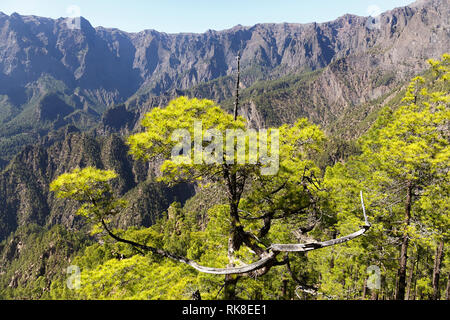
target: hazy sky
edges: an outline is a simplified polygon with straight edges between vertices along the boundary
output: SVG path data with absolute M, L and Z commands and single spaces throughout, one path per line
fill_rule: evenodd
M 93 26 L 115 27 L 128 32 L 137 32 L 146 29 L 154 29 L 159 31 L 171 33 L 182 32 L 203 32 L 209 29 L 220 30 L 230 28 L 238 24 L 249 26 L 259 23 L 270 22 L 278 23 L 283 22 L 301 23 L 330 21 L 346 13 L 367 16 L 373 12 L 384 11 L 412 3 L 414 0 L 227 0 L 221 1 L 193 0 L 187 1 L 175 0 L 13 0 L 0 0 L 0 11 L 9 14 L 16 12 L 23 15 L 35 15 L 54 18 L 72 16 L 82 16 L 89 20 Z

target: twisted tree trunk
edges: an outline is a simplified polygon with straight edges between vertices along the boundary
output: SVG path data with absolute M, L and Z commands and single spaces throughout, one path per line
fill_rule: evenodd
M 414 272 L 416 268 L 416 265 L 418 265 L 420 251 L 420 247 L 417 252 L 415 260 L 411 262 L 411 267 L 408 279 L 407 290 L 406 296 L 406 300 L 415 300 L 413 299 L 415 298 L 411 299 L 411 295 L 412 291 L 411 291 L 413 284 L 414 276 Z
M 439 282 L 440 278 L 440 272 L 442 260 L 443 256 L 444 242 L 442 239 L 436 249 L 436 253 L 434 262 L 433 275 L 432 281 L 433 287 L 433 293 L 431 299 L 434 300 L 439 300 L 440 298 Z
M 407 186 L 407 191 L 405 203 L 405 219 L 404 224 L 405 230 L 402 238 L 402 242 L 400 254 L 400 260 L 398 272 L 398 276 L 396 288 L 395 299 L 398 300 L 405 300 L 406 284 L 406 280 L 407 264 L 408 258 L 407 253 L 409 241 L 408 232 L 407 230 L 410 224 L 411 215 L 412 195 L 412 182 L 410 181 Z

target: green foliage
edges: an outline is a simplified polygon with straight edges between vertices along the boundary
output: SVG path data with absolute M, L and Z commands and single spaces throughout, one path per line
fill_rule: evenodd
M 205 136 L 206 130 L 213 129 L 223 132 L 228 129 L 245 129 L 244 123 L 242 118 L 235 122 L 232 116 L 223 111 L 210 100 L 189 99 L 182 97 L 170 102 L 166 108 L 154 108 L 151 112 L 147 114 L 142 122 L 142 126 L 146 128 L 145 132 L 135 134 L 129 137 L 128 142 L 130 146 L 130 151 L 136 158 L 148 161 L 157 157 L 161 157 L 166 161 L 162 166 L 162 171 L 169 172 L 175 164 L 174 161 L 170 160 L 172 151 L 178 143 L 177 139 L 172 139 L 172 134 L 180 130 L 188 130 L 192 141 L 194 138 L 194 121 L 201 121 L 202 125 L 201 139 Z M 201 170 L 212 167 L 202 165 L 195 169 Z M 181 171 L 186 171 L 186 167 L 178 166 Z M 193 160 L 193 147 L 190 155 Z
M 105 237 L 103 245 L 95 244 L 85 249 L 71 263 L 78 266 L 81 271 L 81 285 L 79 289 L 69 289 L 66 285 L 67 278 L 60 278 L 52 284 L 50 292 L 52 299 L 191 299 L 192 293 L 198 289 L 202 294 L 202 299 L 216 299 L 222 297 L 223 293 L 221 289 L 223 282 L 223 277 L 199 273 L 187 265 L 178 263 L 149 254 L 144 256 L 139 255 L 128 245 L 114 242 Z M 217 206 L 207 211 L 211 221 L 205 230 L 200 230 L 196 223 L 195 212 L 186 212 L 175 202 L 169 210 L 169 215 L 158 220 L 156 224 L 149 228 L 141 229 L 130 228 L 124 232 L 119 231 L 122 237 L 150 245 L 154 245 L 181 254 L 185 254 L 190 258 L 196 259 L 200 262 L 212 266 L 220 266 L 227 263 L 227 243 L 226 236 L 229 227 L 226 221 L 228 212 L 226 206 Z M 260 279 L 246 279 L 240 282 L 237 290 L 240 297 L 248 299 L 277 299 L 282 298 L 280 288 L 286 276 L 282 271 L 275 269 Z M 249 252 L 240 252 L 239 256 L 242 262 L 248 262 Z
M 257 219 L 242 219 L 239 226 L 259 239 L 258 244 L 265 247 L 273 243 L 287 243 L 335 238 L 356 231 L 362 223 L 362 211 L 358 193 L 363 190 L 366 209 L 372 226 L 364 236 L 342 244 L 302 254 L 290 254 L 291 268 L 295 276 L 307 286 L 317 287 L 319 293 L 314 296 L 301 290 L 285 267 L 273 268 L 261 278 L 243 278 L 237 283 L 236 296 L 245 299 L 347 299 L 394 298 L 399 262 L 399 247 L 404 236 L 408 235 L 408 298 L 428 299 L 434 291 L 432 280 L 433 264 L 439 244 L 445 242 L 441 270 L 440 291 L 443 297 L 450 270 L 450 264 L 447 245 L 449 234 L 449 167 L 450 162 L 449 135 L 449 55 L 444 55 L 442 61 L 430 60 L 430 76 L 414 78 L 395 108 L 384 108 L 369 131 L 355 144 L 337 139 L 326 142 L 327 153 L 323 153 L 325 137 L 321 130 L 304 119 L 275 129 L 279 129 L 279 169 L 275 175 L 265 176 L 260 173 L 261 164 L 234 164 L 230 166 L 237 175 L 245 173 L 251 182 L 244 191 L 238 206 L 241 214 L 251 218 L 269 212 L 275 217 L 268 233 L 258 234 L 265 222 Z M 230 263 L 228 240 L 234 226 L 230 222 L 231 202 L 227 201 L 220 163 L 179 163 L 171 159 L 171 152 L 176 143 L 170 136 L 175 129 L 186 129 L 193 136 L 194 120 L 203 121 L 202 137 L 207 129 L 246 129 L 246 122 L 241 118 L 235 119 L 209 100 L 178 98 L 163 109 L 157 108 L 146 115 L 143 124 L 146 130 L 129 138 L 131 152 L 135 157 L 147 160 L 161 159 L 161 180 L 169 183 L 181 181 L 200 182 L 199 191 L 184 207 L 175 202 L 150 228 L 131 228 L 113 231 L 123 238 L 176 253 L 209 267 L 223 267 Z M 200 273 L 190 267 L 150 253 L 143 255 L 127 244 L 114 242 L 107 235 L 102 241 L 84 249 L 72 262 L 81 268 L 81 288 L 72 290 L 67 287 L 64 276 L 51 283 L 49 297 L 59 299 L 190 299 L 193 292 L 200 289 L 203 299 L 224 298 L 224 277 Z M 85 167 L 63 175 L 52 183 L 51 188 L 59 196 L 81 202 L 79 213 L 97 222 L 122 212 L 127 203 L 113 196 L 110 183 L 116 176 L 114 172 Z M 238 266 L 254 262 L 258 257 L 246 246 L 241 246 L 233 255 L 233 264 Z M 411 221 L 404 220 L 407 186 L 412 189 Z M 380 287 L 369 287 L 370 270 L 380 271 Z M 300 237 L 293 231 L 300 230 L 311 223 L 310 218 L 319 221 L 315 228 Z M 312 187 L 323 174 L 313 159 L 319 159 L 320 166 L 326 169 L 320 189 Z M 39 288 L 42 278 L 35 281 Z
M 226 183 L 226 176 L 235 174 L 254 182 L 254 186 L 246 191 L 241 203 L 243 211 L 257 212 L 266 211 L 273 215 L 282 214 L 287 210 L 296 213 L 310 206 L 308 195 L 312 191 L 305 189 L 305 176 L 319 176 L 320 172 L 310 157 L 320 152 L 324 136 L 323 131 L 303 118 L 292 125 L 283 125 L 278 130 L 279 150 L 272 149 L 275 143 L 271 131 L 275 132 L 275 128 L 269 128 L 268 148 L 272 154 L 277 153 L 278 171 L 266 176 L 260 170 L 267 165 L 261 162 L 251 163 L 238 163 L 236 156 L 243 146 L 248 151 L 249 136 L 242 147 L 234 144 L 234 159 L 226 155 L 225 159 L 235 161 L 224 166 L 223 162 L 179 162 L 170 157 L 176 142 L 171 138 L 174 130 L 185 129 L 194 137 L 195 121 L 202 121 L 202 138 L 207 130 L 214 129 L 225 136 L 229 129 L 245 129 L 244 119 L 240 118 L 236 120 L 209 100 L 188 99 L 183 97 L 173 101 L 164 109 L 153 109 L 142 122 L 147 131 L 129 137 L 130 151 L 135 157 L 147 160 L 158 158 L 163 160 L 161 167 L 161 180 L 169 183 L 181 180 L 194 182 L 200 179 L 205 183 L 220 186 Z M 169 208 L 167 217 L 150 228 L 134 232 L 129 230 L 122 235 L 134 240 L 141 233 L 146 234 L 139 242 L 182 255 L 211 267 L 225 267 L 229 262 L 228 237 L 236 226 L 230 223 L 230 212 L 232 203 L 214 205 L 207 211 L 208 223 L 201 229 L 196 220 L 197 216 L 183 210 L 177 203 Z M 108 181 L 117 176 L 112 172 L 89 167 L 82 170 L 76 169 L 57 178 L 50 187 L 58 197 L 68 198 L 82 203 L 78 213 L 102 224 L 105 217 L 116 214 L 125 203 L 114 198 Z M 136 296 L 134 291 L 137 284 L 135 276 L 130 274 L 129 283 L 136 283 L 120 292 L 117 279 L 111 279 L 107 269 L 116 270 L 113 275 L 133 267 L 140 258 L 130 257 L 120 263 L 109 260 L 102 265 L 88 270 L 88 278 L 96 279 L 88 284 L 78 297 L 104 297 L 97 288 L 101 278 L 111 282 L 101 284 L 111 288 L 108 296 L 121 297 Z M 295 218 L 280 219 L 274 223 L 275 233 L 269 233 L 269 228 L 261 236 L 260 243 L 269 246 L 271 241 L 292 241 L 291 227 L 302 223 L 309 212 L 305 211 L 305 215 L 297 214 Z M 205 291 L 206 297 L 219 287 L 220 280 L 215 276 L 199 274 L 185 283 L 195 283 Z M 187 266 L 172 268 L 173 262 L 166 262 L 158 257 L 151 257 L 165 267 L 151 269 L 156 271 L 148 277 L 161 276 L 161 271 L 169 278 L 185 271 L 195 275 Z M 233 264 L 238 265 L 255 262 L 259 257 L 246 246 L 241 246 L 234 252 Z M 240 222 L 239 227 L 256 234 L 263 228 L 263 222 L 251 219 Z M 139 297 L 164 298 L 182 297 L 170 291 L 164 295 L 158 291 L 162 288 L 159 284 L 155 289 L 149 288 L 145 295 Z M 256 297 L 268 297 L 261 286 L 246 280 L 242 283 L 252 283 L 253 289 L 246 288 L 246 294 Z M 136 252 L 128 252 L 120 255 L 131 256 Z M 66 294 L 65 288 L 60 288 L 62 297 Z M 261 145 L 257 152 L 261 155 Z
M 108 217 L 113 216 L 126 206 L 126 201 L 122 199 L 115 199 L 109 183 L 111 179 L 117 178 L 117 174 L 110 170 L 102 170 L 91 167 L 87 167 L 83 169 L 77 168 L 68 173 L 65 173 L 61 175 L 50 184 L 50 190 L 54 192 L 58 198 L 66 198 L 83 203 L 81 206 L 76 213 L 98 223 Z
M 0 278 L 0 296 L 4 299 L 47 299 L 51 298 L 50 289 L 54 283 L 62 280 L 65 274 L 65 268 L 70 264 L 74 256 L 91 243 L 83 233 L 70 231 L 60 225 L 56 225 L 48 230 L 45 228 L 35 225 L 27 225 L 18 228 L 16 232 L 0 243 L 0 273 L 2 274 Z
M 359 190 L 364 190 L 367 207 L 372 226 L 366 237 L 360 238 L 341 246 L 311 253 L 310 257 L 315 261 L 321 277 L 322 289 L 326 294 L 341 298 L 356 298 L 365 292 L 361 277 L 372 264 L 381 270 L 381 288 L 372 292 L 372 297 L 377 294 L 387 298 L 393 298 L 398 266 L 398 251 L 397 246 L 405 233 L 411 241 L 409 257 L 412 257 L 409 268 L 419 268 L 409 281 L 409 295 L 424 298 L 431 293 L 430 265 L 417 265 L 424 255 L 433 258 L 437 244 L 441 241 L 448 241 L 448 233 L 450 222 L 448 213 L 449 187 L 449 168 L 450 161 L 448 128 L 450 119 L 448 78 L 450 57 L 445 54 L 441 62 L 431 61 L 434 77 L 429 80 L 419 77 L 413 79 L 404 96 L 403 105 L 393 111 L 386 107 L 371 129 L 360 141 L 362 153 L 347 160 L 345 164 L 338 163 L 333 167 L 328 168 L 325 177 L 325 186 L 330 190 L 335 206 L 332 210 L 338 212 L 336 230 L 344 233 L 347 228 L 357 224 L 355 208 L 358 208 L 357 197 Z M 412 212 L 410 222 L 404 219 L 406 192 L 408 187 L 412 189 Z

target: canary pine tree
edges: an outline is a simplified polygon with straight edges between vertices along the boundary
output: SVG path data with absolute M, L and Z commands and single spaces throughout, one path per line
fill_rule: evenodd
M 434 285 L 434 297 L 438 296 L 438 276 L 444 250 L 444 244 L 448 239 L 449 219 L 448 212 L 450 152 L 449 145 L 449 73 L 450 55 L 445 54 L 442 61 L 429 60 L 433 74 L 427 79 L 418 76 L 412 80 L 402 101 L 402 105 L 397 110 L 385 109 L 369 132 L 360 141 L 362 154 L 348 160 L 346 164 L 338 164 L 333 168 L 329 168 L 325 180 L 330 189 L 335 189 L 334 195 L 340 208 L 347 211 L 353 205 L 345 198 L 360 189 L 366 190 L 367 200 L 374 223 L 368 237 L 373 239 L 373 243 L 366 244 L 371 248 L 372 255 L 380 266 L 386 270 L 390 270 L 389 261 L 392 256 L 393 245 L 398 244 L 400 249 L 395 280 L 395 299 L 404 299 L 407 287 L 407 276 L 408 254 L 412 240 L 416 247 L 430 247 L 429 240 L 436 249 Z M 359 242 L 354 242 L 347 245 L 351 247 Z M 384 257 L 380 256 L 380 252 L 384 252 Z
M 432 75 L 414 78 L 407 90 L 401 106 L 394 110 L 384 108 L 375 124 L 359 141 L 361 153 L 326 170 L 322 185 L 317 185 L 320 171 L 314 162 L 325 136 L 319 128 L 302 119 L 293 124 L 267 130 L 279 132 L 279 169 L 272 175 L 260 174 L 267 163 L 257 162 L 195 161 L 173 157 L 173 150 L 180 141 L 171 139 L 176 129 L 186 129 L 191 138 L 195 135 L 195 121 L 201 121 L 201 148 L 208 148 L 212 141 L 207 129 L 217 129 L 216 133 L 224 134 L 227 129 L 247 130 L 245 119 L 227 114 L 211 101 L 182 98 L 173 101 L 165 108 L 155 108 L 143 120 L 144 131 L 129 138 L 131 152 L 135 158 L 161 163 L 160 180 L 170 184 L 187 181 L 215 194 L 219 202 L 208 209 L 206 219 L 200 219 L 195 209 L 173 204 L 165 215 L 150 228 L 121 230 L 113 229 L 112 220 L 127 203 L 116 197 L 107 183 L 115 177 L 114 173 L 93 168 L 77 169 L 61 176 L 52 183 L 51 188 L 58 196 L 80 201 L 80 214 L 90 219 L 98 231 L 106 232 L 105 244 L 91 246 L 75 262 L 88 269 L 82 275 L 84 286 L 77 292 L 70 292 L 63 286 L 55 284 L 53 291 L 57 297 L 84 298 L 187 298 L 192 291 L 200 290 L 203 297 L 210 299 L 244 297 L 252 299 L 293 297 L 293 292 L 299 297 L 350 299 L 376 297 L 403 299 L 407 296 L 438 298 L 444 288 L 439 285 L 449 273 L 447 247 L 449 224 L 448 208 L 449 190 L 449 69 L 450 55 L 444 55 L 442 61 L 430 60 Z M 358 201 L 363 189 L 372 226 L 363 220 Z M 380 284 L 369 286 L 367 272 L 379 268 Z M 195 146 L 187 155 L 195 160 Z M 194 146 L 193 140 L 187 139 L 184 146 Z M 431 256 L 435 262 L 431 269 L 427 261 Z M 247 148 L 251 138 L 247 136 L 243 145 Z M 239 150 L 237 143 L 233 142 L 235 156 Z M 192 201 L 199 201 L 200 192 Z M 118 258 L 110 253 L 120 253 Z
M 78 212 L 88 218 L 115 240 L 133 246 L 137 252 L 144 254 L 148 252 L 186 264 L 201 272 L 225 276 L 223 291 L 225 299 L 235 299 L 237 282 L 247 278 L 261 277 L 277 266 L 287 266 L 289 262 L 288 255 L 280 259 L 280 252 L 304 252 L 348 241 L 362 234 L 370 227 L 366 218 L 364 228 L 338 239 L 321 242 L 299 243 L 292 230 L 296 229 L 301 233 L 310 232 L 320 221 L 320 200 L 324 191 L 318 186 L 316 177 L 320 176 L 320 171 L 311 158 L 319 151 L 324 137 L 323 131 L 303 118 L 293 124 L 246 134 L 247 127 L 243 118 L 230 115 L 208 100 L 189 99 L 182 97 L 173 101 L 165 108 L 156 108 L 146 115 L 142 123 L 146 130 L 131 136 L 129 140 L 131 154 L 137 158 L 149 161 L 160 161 L 161 174 L 159 179 L 167 183 L 190 182 L 205 188 L 215 187 L 223 196 L 224 202 L 208 213 L 208 237 L 203 233 L 192 233 L 194 242 L 186 245 L 193 248 L 189 253 L 173 246 L 167 250 L 163 247 L 178 242 L 170 237 L 163 237 L 168 241 L 145 243 L 125 238 L 112 230 L 109 221 L 127 204 L 120 198 L 115 198 L 106 182 L 114 178 L 114 173 L 91 168 L 80 169 L 61 175 L 52 183 L 51 188 L 57 196 L 78 201 L 82 204 Z M 241 135 L 231 139 L 232 155 L 228 154 L 228 136 L 230 130 L 240 130 Z M 201 153 L 199 158 L 195 139 L 198 134 L 201 148 L 207 150 L 211 143 L 215 146 L 207 155 Z M 256 149 L 250 150 L 253 137 L 259 143 Z M 180 153 L 180 138 L 188 152 Z M 212 248 L 209 252 L 193 249 L 206 246 Z M 185 228 L 180 238 L 192 232 Z M 222 147 L 227 150 L 226 154 L 219 152 Z M 218 229 L 222 237 L 217 239 Z M 202 240 L 195 242 L 199 235 Z M 217 218 L 223 223 L 215 223 Z M 185 136 L 179 135 L 182 129 Z

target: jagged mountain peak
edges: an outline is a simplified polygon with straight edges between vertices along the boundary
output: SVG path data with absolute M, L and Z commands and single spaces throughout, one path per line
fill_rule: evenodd
M 270 80 L 307 70 L 319 70 L 340 59 L 348 59 L 348 64 L 371 65 L 363 72 L 378 73 L 396 68 L 399 78 L 406 78 L 410 70 L 417 72 L 423 69 L 426 58 L 436 58 L 449 49 L 448 12 L 447 0 L 431 0 L 425 3 L 419 2 L 412 7 L 397 8 L 382 14 L 379 24 L 369 26 L 366 18 L 348 14 L 330 22 L 302 24 L 292 23 L 271 24 L 263 23 L 252 26 L 238 26 L 225 30 L 194 34 L 190 33 L 170 34 L 151 30 L 129 33 L 113 28 L 94 27 L 85 19 L 80 17 L 80 29 L 69 29 L 66 18 L 54 19 L 32 16 L 0 15 L 0 111 L 0 153 L 0 158 L 6 158 L 2 153 L 5 143 L 1 138 L 15 139 L 17 145 L 32 143 L 37 135 L 45 135 L 48 130 L 70 123 L 86 129 L 99 122 L 106 109 L 130 101 L 143 101 L 172 92 L 183 92 L 199 86 L 207 87 L 213 82 L 226 84 L 219 90 L 209 88 L 205 91 L 218 93 L 203 97 L 221 100 L 232 95 L 233 78 L 236 71 L 236 54 L 241 53 L 242 86 L 249 87 L 258 81 Z M 58 118 L 58 110 L 51 111 L 51 117 L 42 117 L 43 111 L 52 109 L 46 103 L 48 94 L 57 95 L 63 107 Z M 42 121 L 54 121 L 44 129 Z M 27 136 L 20 136 L 23 131 L 32 133 Z M 427 10 L 414 9 L 420 5 Z M 368 74 L 362 78 L 367 83 Z M 363 93 L 370 88 L 361 88 Z

